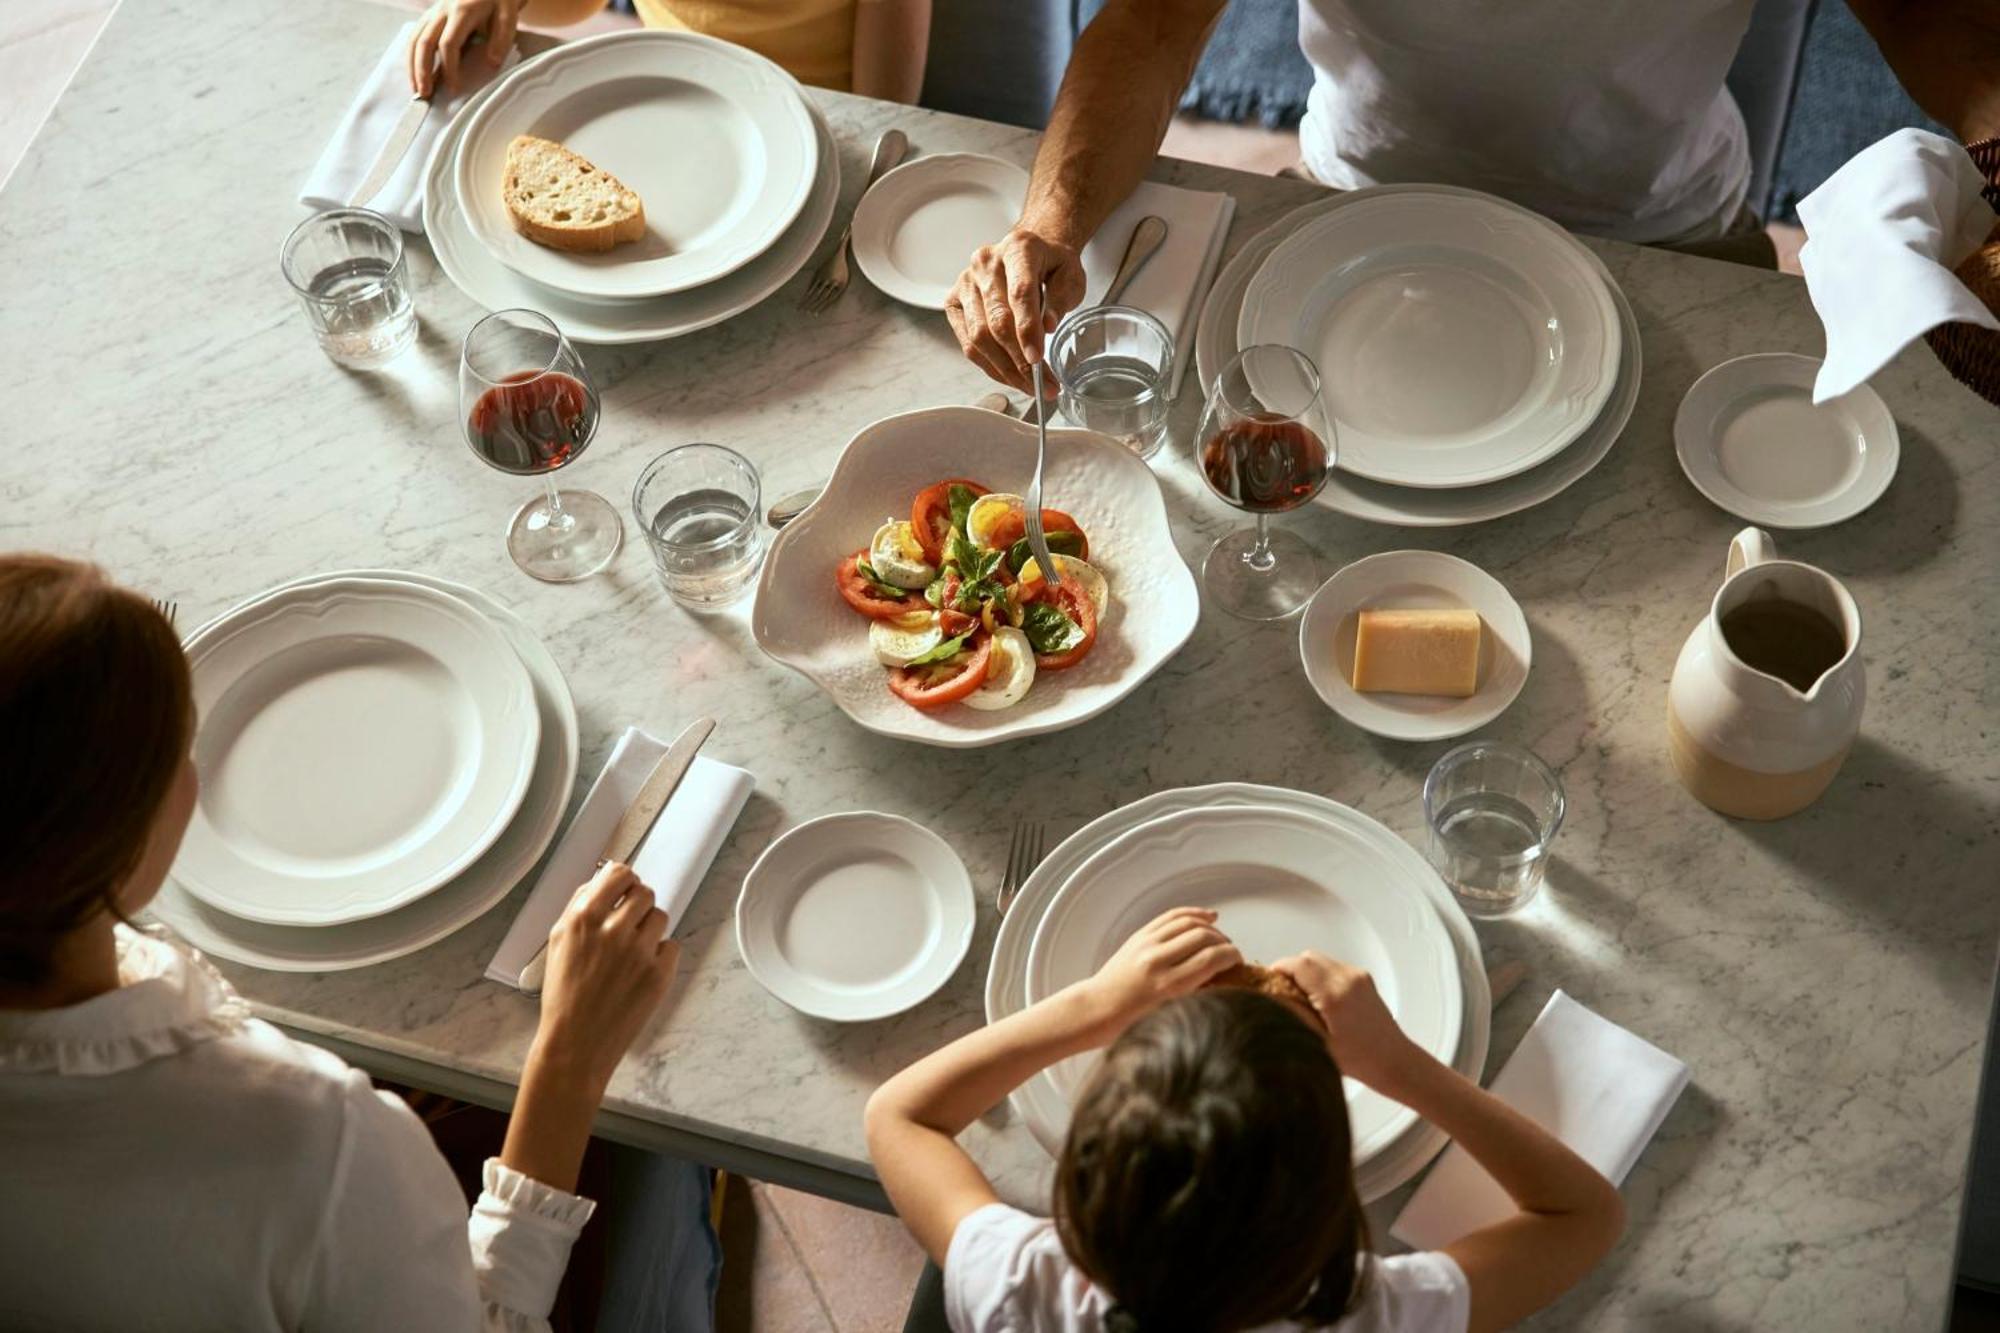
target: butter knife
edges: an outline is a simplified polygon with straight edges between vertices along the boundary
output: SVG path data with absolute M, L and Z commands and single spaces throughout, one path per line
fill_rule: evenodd
M 412 97 L 386 140 L 372 167 L 350 199 L 350 206 L 360 207 L 365 205 L 379 193 L 404 159 L 431 109 L 429 98 L 418 95 Z
M 612 861 L 627 862 L 635 854 L 717 724 L 714 719 L 703 717 L 690 724 L 666 751 L 621 817 L 603 851 L 600 865 Z M 519 988 L 530 995 L 539 994 L 545 976 L 547 950 L 546 942 L 522 970 Z

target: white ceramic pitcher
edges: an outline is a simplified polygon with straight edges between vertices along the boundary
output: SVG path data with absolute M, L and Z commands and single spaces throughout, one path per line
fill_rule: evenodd
M 1816 567 L 1779 558 L 1769 533 L 1747 527 L 1730 542 L 1725 578 L 1705 618 L 1690 634 L 1677 660 L 1668 694 L 1669 749 L 1676 774 L 1694 796 L 1718 811 L 1736 817 L 1765 820 L 1787 817 L 1814 802 L 1834 779 L 1858 732 L 1865 698 L 1861 617 L 1852 596 L 1840 582 Z M 1721 622 L 1731 613 L 1759 600 L 1787 601 L 1815 611 L 1841 633 L 1845 651 L 1804 690 L 1742 660 L 1724 635 Z

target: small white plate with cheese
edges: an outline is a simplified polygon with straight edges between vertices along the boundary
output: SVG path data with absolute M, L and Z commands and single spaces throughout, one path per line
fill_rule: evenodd
M 1405 550 L 1375 554 L 1345 566 L 1321 586 L 1307 606 L 1300 629 L 1300 650 L 1306 676 L 1323 701 L 1344 719 L 1372 734 L 1409 741 L 1443 740 L 1465 735 L 1493 721 L 1515 700 L 1526 682 L 1532 659 L 1532 641 L 1526 618 L 1508 590 L 1490 575 L 1462 559 L 1433 551 Z

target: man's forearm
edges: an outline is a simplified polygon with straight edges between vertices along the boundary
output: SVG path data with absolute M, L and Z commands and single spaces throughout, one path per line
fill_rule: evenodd
M 1052 242 L 1079 250 L 1146 174 L 1224 0 L 1112 0 L 1079 38 L 1035 163 L 1021 224 Z
M 1922 108 L 1969 143 L 2000 135 L 2000 5 L 1991 0 L 1849 0 L 1851 9 L 1869 31 L 1904 87 Z

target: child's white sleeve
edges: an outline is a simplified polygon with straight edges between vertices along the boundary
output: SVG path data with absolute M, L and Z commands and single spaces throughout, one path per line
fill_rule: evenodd
M 1455 1261 L 1443 1252 L 1427 1251 L 1370 1260 L 1361 1302 L 1349 1319 L 1355 1327 L 1397 1333 L 1465 1333 L 1469 1322 L 1470 1292 L 1468 1279 Z
M 1105 1300 L 1073 1266 L 1063 1251 L 1051 1221 L 996 1202 L 978 1209 L 961 1220 L 953 1234 L 944 1266 L 944 1296 L 948 1322 L 955 1333 L 1008 1333 L 1025 1327 L 1052 1333 L 1098 1333 Z

